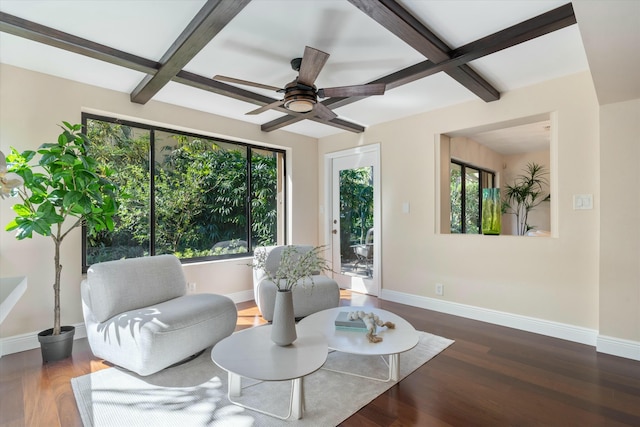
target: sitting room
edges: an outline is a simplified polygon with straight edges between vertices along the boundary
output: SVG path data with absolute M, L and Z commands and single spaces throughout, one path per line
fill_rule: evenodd
M 640 198 L 637 165 L 640 158 L 640 2 L 629 0 L 432 1 L 428 0 L 93 0 L 1 0 L 0 17 L 0 426 L 226 425 L 377 426 L 640 425 Z

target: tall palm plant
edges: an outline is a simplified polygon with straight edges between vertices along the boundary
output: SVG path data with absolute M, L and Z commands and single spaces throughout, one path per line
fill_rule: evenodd
M 526 174 L 518 175 L 514 180 L 514 184 L 506 186 L 505 198 L 504 203 L 505 212 L 516 216 L 517 230 L 517 235 L 524 235 L 535 227 L 528 224 L 528 216 L 531 211 L 541 203 L 549 200 L 550 195 L 544 195 L 544 190 L 548 185 L 548 181 L 546 177 L 548 173 L 544 167 L 534 162 L 526 165 Z

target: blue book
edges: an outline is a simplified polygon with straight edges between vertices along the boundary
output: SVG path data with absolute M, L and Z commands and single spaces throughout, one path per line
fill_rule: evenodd
M 353 328 L 361 330 L 367 331 L 367 327 L 362 319 L 350 320 L 348 317 L 350 312 L 344 311 L 339 313 L 335 320 L 334 324 L 335 324 L 336 328 L 340 327 L 341 328 L 348 328 L 352 329 Z
M 365 326 L 365 328 L 356 327 L 340 326 L 336 325 L 335 328 L 337 330 L 343 331 L 356 332 L 366 333 L 369 331 L 368 330 Z

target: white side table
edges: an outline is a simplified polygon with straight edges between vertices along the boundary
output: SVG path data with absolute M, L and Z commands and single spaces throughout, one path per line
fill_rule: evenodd
M 317 333 L 322 333 L 326 338 L 330 349 L 340 352 L 363 355 L 389 356 L 389 373 L 388 378 L 383 379 L 346 372 L 336 371 L 342 373 L 385 382 L 390 380 L 397 381 L 399 376 L 400 353 L 410 350 L 417 345 L 420 336 L 411 324 L 399 316 L 388 311 L 372 307 L 346 306 L 336 307 L 318 312 L 304 318 L 297 324 L 297 333 L 303 335 Z M 384 340 L 378 343 L 369 343 L 365 332 L 360 332 L 336 330 L 334 322 L 340 311 L 363 311 L 367 313 L 373 312 L 383 321 L 390 321 L 395 323 L 395 329 L 388 329 L 384 327 L 378 327 L 378 336 Z
M 289 418 L 302 419 L 304 407 L 303 377 L 312 373 L 319 369 L 326 360 L 328 348 L 326 339 L 319 333 L 304 334 L 299 333 L 296 341 L 289 346 L 283 347 L 278 346 L 271 341 L 271 325 L 265 325 L 244 330 L 233 334 L 217 343 L 213 348 L 211 354 L 213 362 L 228 372 L 228 399 L 236 405 L 284 420 Z M 288 414 L 283 416 L 245 405 L 236 401 L 232 400 L 232 396 L 240 396 L 242 391 L 241 377 L 249 378 L 262 381 L 279 381 L 292 380 L 292 389 Z

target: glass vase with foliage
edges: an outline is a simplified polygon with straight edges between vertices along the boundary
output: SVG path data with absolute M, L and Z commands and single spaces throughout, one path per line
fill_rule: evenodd
M 269 252 L 266 247 L 260 247 L 255 249 L 253 263 L 249 265 L 255 269 L 263 271 L 266 275 L 276 286 L 279 291 L 290 291 L 297 285 L 303 282 L 304 279 L 309 279 L 313 287 L 313 275 L 325 271 L 330 271 L 331 269 L 329 262 L 322 254 L 325 248 L 324 246 L 313 247 L 309 250 L 303 250 L 293 245 L 289 245 L 283 248 L 278 267 L 275 271 L 267 267 L 267 263 Z
M 483 191 L 481 224 L 482 234 L 487 235 L 499 235 L 501 231 L 501 218 L 502 212 L 500 196 L 500 188 L 484 188 Z
M 515 215 L 516 219 L 517 235 L 524 235 L 535 227 L 528 224 L 528 216 L 531 211 L 543 202 L 550 200 L 550 195 L 545 193 L 544 189 L 548 188 L 548 181 L 546 177 L 548 173 L 544 167 L 534 162 L 526 165 L 525 174 L 518 175 L 514 180 L 513 184 L 507 185 L 505 189 L 505 197 L 503 207 L 506 213 Z
M 13 205 L 13 210 L 17 216 L 5 226 L 6 231 L 16 231 L 15 238 L 21 240 L 32 237 L 34 233 L 51 238 L 54 248 L 54 275 L 53 282 L 54 304 L 54 323 L 51 335 L 59 335 L 61 331 L 60 318 L 60 291 L 62 266 L 60 262 L 60 252 L 61 244 L 73 229 L 85 224 L 89 233 L 94 233 L 104 230 L 113 230 L 113 219 L 118 209 L 118 189 L 108 178 L 112 171 L 99 168 L 95 159 L 87 155 L 87 147 L 90 141 L 81 131 L 82 125 L 63 122 L 62 131 L 55 143 L 45 143 L 36 151 L 29 150 L 19 153 L 14 147 L 7 157 L 9 164 L 7 170 L 21 178 L 22 184 L 12 189 L 11 195 L 19 197 L 22 201 Z M 37 155 L 41 156 L 35 165 L 28 164 Z

